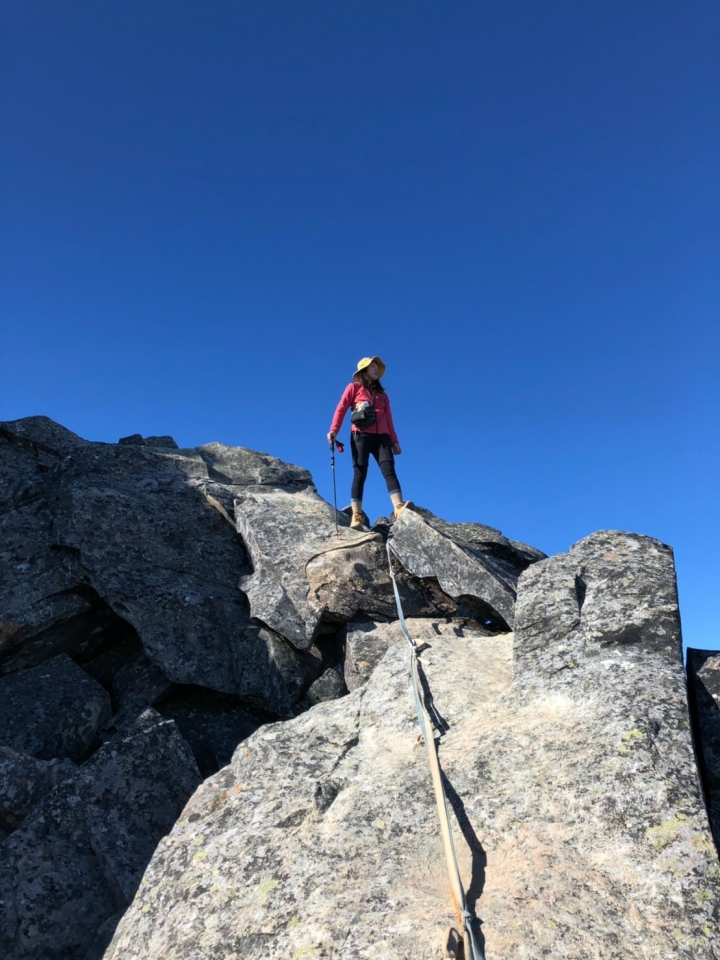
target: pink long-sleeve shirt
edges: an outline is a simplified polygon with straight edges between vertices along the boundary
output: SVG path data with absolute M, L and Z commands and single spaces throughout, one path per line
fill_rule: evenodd
M 352 423 L 351 431 L 374 434 L 389 434 L 392 444 L 398 444 L 398 439 L 393 422 L 389 398 L 385 392 L 372 392 L 362 385 L 354 381 L 347 386 L 337 407 L 329 430 L 336 434 L 340 431 L 346 412 L 363 401 L 373 403 L 376 417 L 376 424 L 366 430 L 361 430 Z

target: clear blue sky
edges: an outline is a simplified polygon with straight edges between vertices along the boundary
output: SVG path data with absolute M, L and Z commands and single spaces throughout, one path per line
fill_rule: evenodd
M 217 440 L 264 450 L 312 469 L 322 495 L 332 497 L 326 434 L 332 411 L 360 356 L 378 352 L 389 366 L 385 379 L 404 451 L 397 468 L 407 495 L 448 519 L 487 522 L 552 554 L 599 528 L 619 528 L 655 536 L 675 547 L 686 643 L 720 648 L 719 472 L 720 264 L 720 7 L 716 0 L 509 0 L 503 3 L 414 0 L 214 0 L 210 4 L 180 0 L 4 0 L 1 47 L 2 300 L 0 418 L 47 414 L 87 438 L 112 441 L 131 433 L 171 433 L 182 446 Z M 368 480 L 368 512 L 386 513 L 386 495 L 376 469 Z M 349 500 L 349 454 L 340 459 L 341 501 Z

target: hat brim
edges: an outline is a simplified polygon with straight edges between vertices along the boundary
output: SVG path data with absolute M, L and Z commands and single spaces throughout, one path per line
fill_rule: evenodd
M 373 363 L 377 364 L 378 370 L 378 379 L 385 375 L 384 374 L 386 370 L 386 366 L 378 356 L 374 356 L 370 358 L 364 358 L 358 363 L 356 372 L 360 372 L 361 370 L 365 369 Z

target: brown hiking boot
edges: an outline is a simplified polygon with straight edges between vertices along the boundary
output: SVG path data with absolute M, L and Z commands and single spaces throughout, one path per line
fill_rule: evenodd
M 413 506 L 413 501 L 404 501 L 397 504 L 394 509 L 394 519 L 398 519 L 402 512 L 407 508 Z

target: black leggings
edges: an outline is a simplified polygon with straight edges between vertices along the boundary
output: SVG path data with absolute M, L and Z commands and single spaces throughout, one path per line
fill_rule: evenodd
M 364 486 L 368 470 L 370 455 L 374 456 L 386 481 L 389 493 L 400 492 L 400 485 L 395 470 L 395 466 L 391 440 L 389 434 L 376 434 L 351 431 L 351 444 L 352 460 L 354 471 L 351 493 L 351 501 L 361 501 L 363 497 Z

